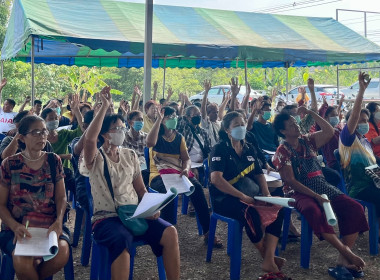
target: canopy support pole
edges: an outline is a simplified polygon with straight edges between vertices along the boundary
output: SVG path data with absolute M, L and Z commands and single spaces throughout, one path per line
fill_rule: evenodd
M 35 56 L 35 49 L 34 47 L 35 39 L 36 38 L 32 37 L 31 55 L 31 95 L 32 97 L 31 101 L 32 103 L 30 104 L 34 104 L 35 96 L 35 66 L 34 62 Z
M 289 63 L 285 63 L 286 73 L 286 89 L 287 103 L 289 100 L 288 92 L 289 88 L 289 70 L 288 72 L 289 68 Z
M 143 100 L 144 104 L 151 99 L 151 83 L 152 61 L 152 39 L 153 17 L 153 0 L 145 0 L 145 31 L 144 54 L 144 96 Z
M 0 82 L 3 78 L 4 72 L 3 73 L 4 69 L 3 60 L 1 60 L 0 63 Z
M 249 84 L 248 83 L 247 68 L 247 59 L 246 58 L 244 62 L 245 70 L 244 74 L 245 72 L 245 85 Z
M 336 101 L 338 105 L 339 103 L 340 96 L 339 94 L 340 90 L 339 89 L 340 86 L 339 81 L 339 67 L 337 64 L 337 86 Z
M 166 74 L 166 58 L 165 56 L 164 63 L 164 67 L 163 71 L 164 69 L 163 76 L 163 93 L 162 91 L 163 97 L 162 96 L 163 100 L 165 98 L 164 96 L 165 90 Z

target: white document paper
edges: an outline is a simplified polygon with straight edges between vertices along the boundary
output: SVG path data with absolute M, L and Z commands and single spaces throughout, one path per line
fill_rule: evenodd
M 266 175 L 273 177 L 274 177 L 278 180 L 281 180 L 281 177 L 279 173 L 274 171 L 270 171 L 270 172 L 268 175 L 267 169 L 263 169 L 263 173 Z
M 155 214 L 162 209 L 177 196 L 177 192 L 175 188 L 171 188 L 166 194 L 160 193 L 145 193 L 135 212 L 133 216 L 128 219 L 137 218 L 144 218 L 153 216 Z
M 323 205 L 324 210 L 327 221 L 329 225 L 334 226 L 337 224 L 337 220 L 332 208 L 330 202 L 324 202 Z M 322 194 L 321 196 L 326 199 L 328 199 L 327 195 L 326 194 Z
M 203 167 L 203 162 L 199 163 L 193 162 L 191 162 L 191 168 L 196 168 Z
M 263 149 L 264 152 L 270 155 L 274 155 L 276 153 L 273 151 L 265 150 Z
M 58 252 L 58 238 L 56 232 L 53 231 L 47 236 L 48 229 L 42 228 L 37 228 L 29 227 L 28 230 L 32 236 L 30 239 L 26 238 L 20 241 L 17 241 L 15 249 L 15 256 L 43 256 L 45 261 L 52 259 Z
M 168 193 L 171 188 L 176 188 L 178 194 L 182 193 L 188 196 L 192 194 L 194 192 L 195 188 L 193 185 L 186 176 L 182 176 L 182 177 L 178 174 L 162 174 L 161 177 Z
M 291 198 L 275 197 L 269 197 L 259 196 L 255 196 L 254 199 L 266 202 L 273 204 L 279 205 L 284 207 L 293 208 L 293 207 L 288 204 L 291 202 L 295 202 L 295 199 Z

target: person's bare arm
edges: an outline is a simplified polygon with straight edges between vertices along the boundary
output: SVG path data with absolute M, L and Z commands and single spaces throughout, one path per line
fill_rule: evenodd
M 304 185 L 297 180 L 295 179 L 292 167 L 290 166 L 284 165 L 279 171 L 279 172 L 284 183 L 284 184 L 288 185 L 298 192 L 304 194 L 313 198 L 322 206 L 324 202 L 329 202 L 329 200 L 327 200 L 322 197 L 318 194 L 314 192 L 309 188 Z
M 153 90 L 153 96 L 152 100 L 156 101 L 157 97 L 158 86 L 158 82 L 156 81 L 154 81 L 153 86 L 153 88 L 154 92 Z
M 167 96 L 165 101 L 164 106 L 168 106 L 168 105 L 173 94 L 173 90 L 171 86 L 170 85 L 167 92 Z
M 151 130 L 148 134 L 146 140 L 146 144 L 148 148 L 153 147 L 156 145 L 158 138 L 158 136 L 162 119 L 163 119 L 163 115 L 164 113 L 162 109 L 161 113 L 159 110 L 157 113 L 157 118 Z
M 263 196 L 271 196 L 271 195 L 269 191 L 268 187 L 264 174 L 258 174 L 260 175 L 255 175 L 255 179 L 259 186 L 260 186 L 261 192 Z
M 248 196 L 241 192 L 230 184 L 229 182 L 224 179 L 223 174 L 222 172 L 218 171 L 213 171 L 210 176 L 211 182 L 214 186 L 222 192 L 228 194 L 237 198 L 244 202 L 249 204 L 253 204 L 254 203 L 254 199 Z
M 141 92 L 139 87 L 136 85 L 134 89 L 134 94 L 135 98 L 136 98 L 132 107 L 132 110 L 137 110 L 139 107 L 139 102 L 142 95 L 142 92 Z
M 347 125 L 349 132 L 351 135 L 355 132 L 360 116 L 363 98 L 365 90 L 369 84 L 370 83 L 370 79 L 366 82 L 364 79 L 365 74 L 364 72 L 360 72 L 358 77 L 359 83 L 359 91 L 356 97 L 350 117 L 348 121 L 347 120 Z
M 97 144 L 98 136 L 100 132 L 103 121 L 107 111 L 112 101 L 110 91 L 110 87 L 106 87 L 101 90 L 100 96 L 102 103 L 101 107 L 93 120 L 89 126 L 86 133 L 84 146 L 83 151 L 83 155 L 86 166 L 88 170 L 91 170 L 94 162 L 95 156 L 97 152 Z
M 241 109 L 246 110 L 244 111 L 248 112 L 247 107 L 248 107 L 249 97 L 250 99 L 251 88 L 249 83 L 247 83 L 246 86 L 246 92 L 245 96 L 241 105 Z
M 210 80 L 205 80 L 204 83 L 204 92 L 201 107 L 201 113 L 202 119 L 205 119 L 207 116 L 207 101 L 208 93 L 211 88 L 211 84 Z
M 237 96 L 240 90 L 240 87 L 242 86 L 238 86 L 238 78 L 231 78 L 230 87 L 231 85 L 231 101 L 229 110 L 232 111 L 236 110 L 235 109 L 235 105 Z
M 134 179 L 133 184 L 133 186 L 138 196 L 140 202 L 142 198 L 147 191 L 142 178 L 141 173 Z
M 49 227 L 48 232 L 48 236 L 51 231 L 55 231 L 59 237 L 62 233 L 62 229 L 63 221 L 66 209 L 66 203 L 67 201 L 65 187 L 64 183 L 64 179 L 62 177 L 62 179 L 55 183 L 55 201 L 56 211 L 57 217 L 54 223 Z
M 261 108 L 263 100 L 263 98 L 261 95 L 255 102 L 254 106 L 252 106 L 252 111 L 250 116 L 247 122 L 247 130 L 251 130 L 253 126 L 254 120 L 255 115 L 256 115 Z
M 5 78 L 3 78 L 0 83 L 0 105 L 2 102 L 2 89 L 6 86 L 7 82 L 7 79 Z
M 80 102 L 80 98 L 79 94 L 74 94 L 70 103 L 70 107 L 75 116 L 79 126 L 82 132 L 84 132 L 83 123 L 83 117 L 80 111 L 79 106 Z
M 16 153 L 18 149 L 18 143 L 19 135 L 18 132 L 9 144 L 3 151 L 1 155 L 1 159 L 3 160 L 8 157 L 16 154 Z
M 225 94 L 225 97 L 223 101 L 219 107 L 218 118 L 221 121 L 223 119 L 225 111 L 225 109 L 228 103 L 231 99 L 230 95 L 230 91 L 229 91 Z M 222 87 L 223 92 L 224 94 L 224 90 Z
M 315 112 L 318 112 L 318 108 L 316 96 L 315 94 L 314 81 L 313 79 L 309 78 L 308 81 L 308 87 L 310 92 L 311 98 L 311 110 Z
M 191 161 L 188 153 L 187 150 L 181 149 L 180 153 L 180 157 L 182 162 L 182 170 L 180 176 L 184 176 L 188 177 L 189 176 L 189 172 L 191 169 Z
M 20 112 L 24 111 L 26 105 L 31 101 L 31 97 L 29 96 L 27 96 L 24 102 L 21 106 L 18 112 Z
M 317 113 L 311 110 L 308 110 L 306 107 L 302 106 L 298 108 L 297 114 L 310 114 L 321 129 L 320 131 L 314 133 L 313 135 L 316 145 L 318 149 L 323 146 L 330 141 L 334 134 L 334 128 L 324 119 Z

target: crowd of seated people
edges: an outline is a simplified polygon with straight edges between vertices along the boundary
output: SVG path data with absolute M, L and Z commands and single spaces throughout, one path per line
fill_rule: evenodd
M 163 257 L 167 279 L 180 279 L 180 237 L 175 227 L 177 211 L 174 201 L 145 221 L 146 226 L 141 234 L 137 234 L 121 222 L 117 209 L 124 205 L 138 205 L 145 193 L 151 191 L 167 193 L 162 175 L 175 174 L 188 177 L 195 191 L 189 196 L 200 224 L 205 245 L 212 241 L 214 248 L 222 248 L 225 241 L 216 236 L 209 241 L 210 207 L 216 213 L 239 221 L 262 258 L 261 269 L 264 274 L 261 279 L 270 279 L 273 275 L 279 279 L 288 279 L 282 270 L 286 260 L 275 255 L 275 250 L 283 229 L 284 210 L 277 205 L 266 205 L 266 215 L 262 215 L 262 205 L 254 199 L 255 195 L 290 197 L 295 199 L 295 207 L 308 221 L 315 235 L 321 240 L 325 240 L 338 250 L 336 266 L 328 268 L 328 274 L 337 279 L 350 279 L 363 276 L 366 263 L 352 251 L 359 233 L 368 231 L 369 227 L 363 208 L 355 199 L 359 199 L 374 204 L 380 222 L 380 189 L 375 182 L 380 173 L 366 171 L 366 167 L 373 167 L 380 160 L 380 104 L 372 102 L 363 108 L 363 95 L 368 84 L 363 72 L 359 74 L 360 89 L 352 109 L 343 117 L 341 110 L 343 99 L 335 106 L 329 106 L 325 99 L 318 111 L 313 79 L 308 80 L 310 99 L 304 88 L 300 87 L 298 102 L 293 104 L 267 96 L 251 100 L 249 83 L 242 103 L 237 99 L 240 89 L 237 79 L 232 78 L 230 92 L 225 92 L 221 104 L 210 103 L 207 98 L 212 82 L 205 80 L 203 100 L 192 103 L 186 94 L 180 92 L 177 100 L 173 101 L 173 89 L 168 90 L 167 98 L 156 101 L 158 84 L 154 82 L 152 99 L 143 104 L 139 87 L 135 86 L 131 100 L 122 100 L 116 114 L 109 86 L 97 94 L 94 104 L 80 101 L 79 95 L 71 95 L 66 107 L 60 99 L 51 99 L 44 105 L 36 99 L 29 110 L 30 97 L 26 98 L 18 113 L 14 112 L 15 101 L 7 98 L 0 110 L 0 131 L 4 136 L 0 144 L 0 217 L 2 224 L 0 235 L 0 250 L 13 257 L 13 265 L 18 279 L 43 279 L 54 274 L 62 268 L 68 261 L 70 233 L 65 226 L 66 204 L 68 191 L 74 194 L 76 200 L 92 217 L 93 237 L 97 243 L 106 247 L 109 252 L 112 279 L 126 279 L 129 274 L 129 253 L 134 240 L 141 240 L 150 245 L 154 254 Z M 19 241 L 30 236 L 28 225 L 56 231 L 59 238 L 59 254 L 47 263 L 36 257 L 14 256 L 15 245 L 13 239 Z M 341 239 L 336 235 L 334 228 L 327 223 L 322 205 L 326 202 L 330 203 L 337 217 Z M 278 171 L 283 181 L 268 182 L 263 174 Z M 202 186 L 205 174 L 202 163 L 206 160 L 209 166 L 209 186 Z M 292 222 L 288 231 L 297 239 L 301 234 Z M 0 101 L 2 89 L 8 84 L 5 78 L 0 84 Z M 210 203 L 207 198 L 204 187 L 209 187 Z M 339 188 L 343 178 L 347 189 Z M 340 161 L 335 157 L 338 150 Z M 85 184 L 88 176 L 90 185 Z

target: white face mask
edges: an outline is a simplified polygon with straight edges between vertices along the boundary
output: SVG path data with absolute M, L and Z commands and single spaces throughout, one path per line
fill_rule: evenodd
M 46 122 L 46 125 L 47 129 L 51 131 L 52 130 L 53 130 L 57 129 L 59 125 L 59 121 L 57 120 L 53 121 L 50 121 Z
M 109 134 L 109 135 L 111 139 L 109 139 L 110 143 L 116 146 L 121 146 L 123 144 L 125 137 L 125 133 L 122 131 L 118 131 L 120 132 L 110 133 Z

